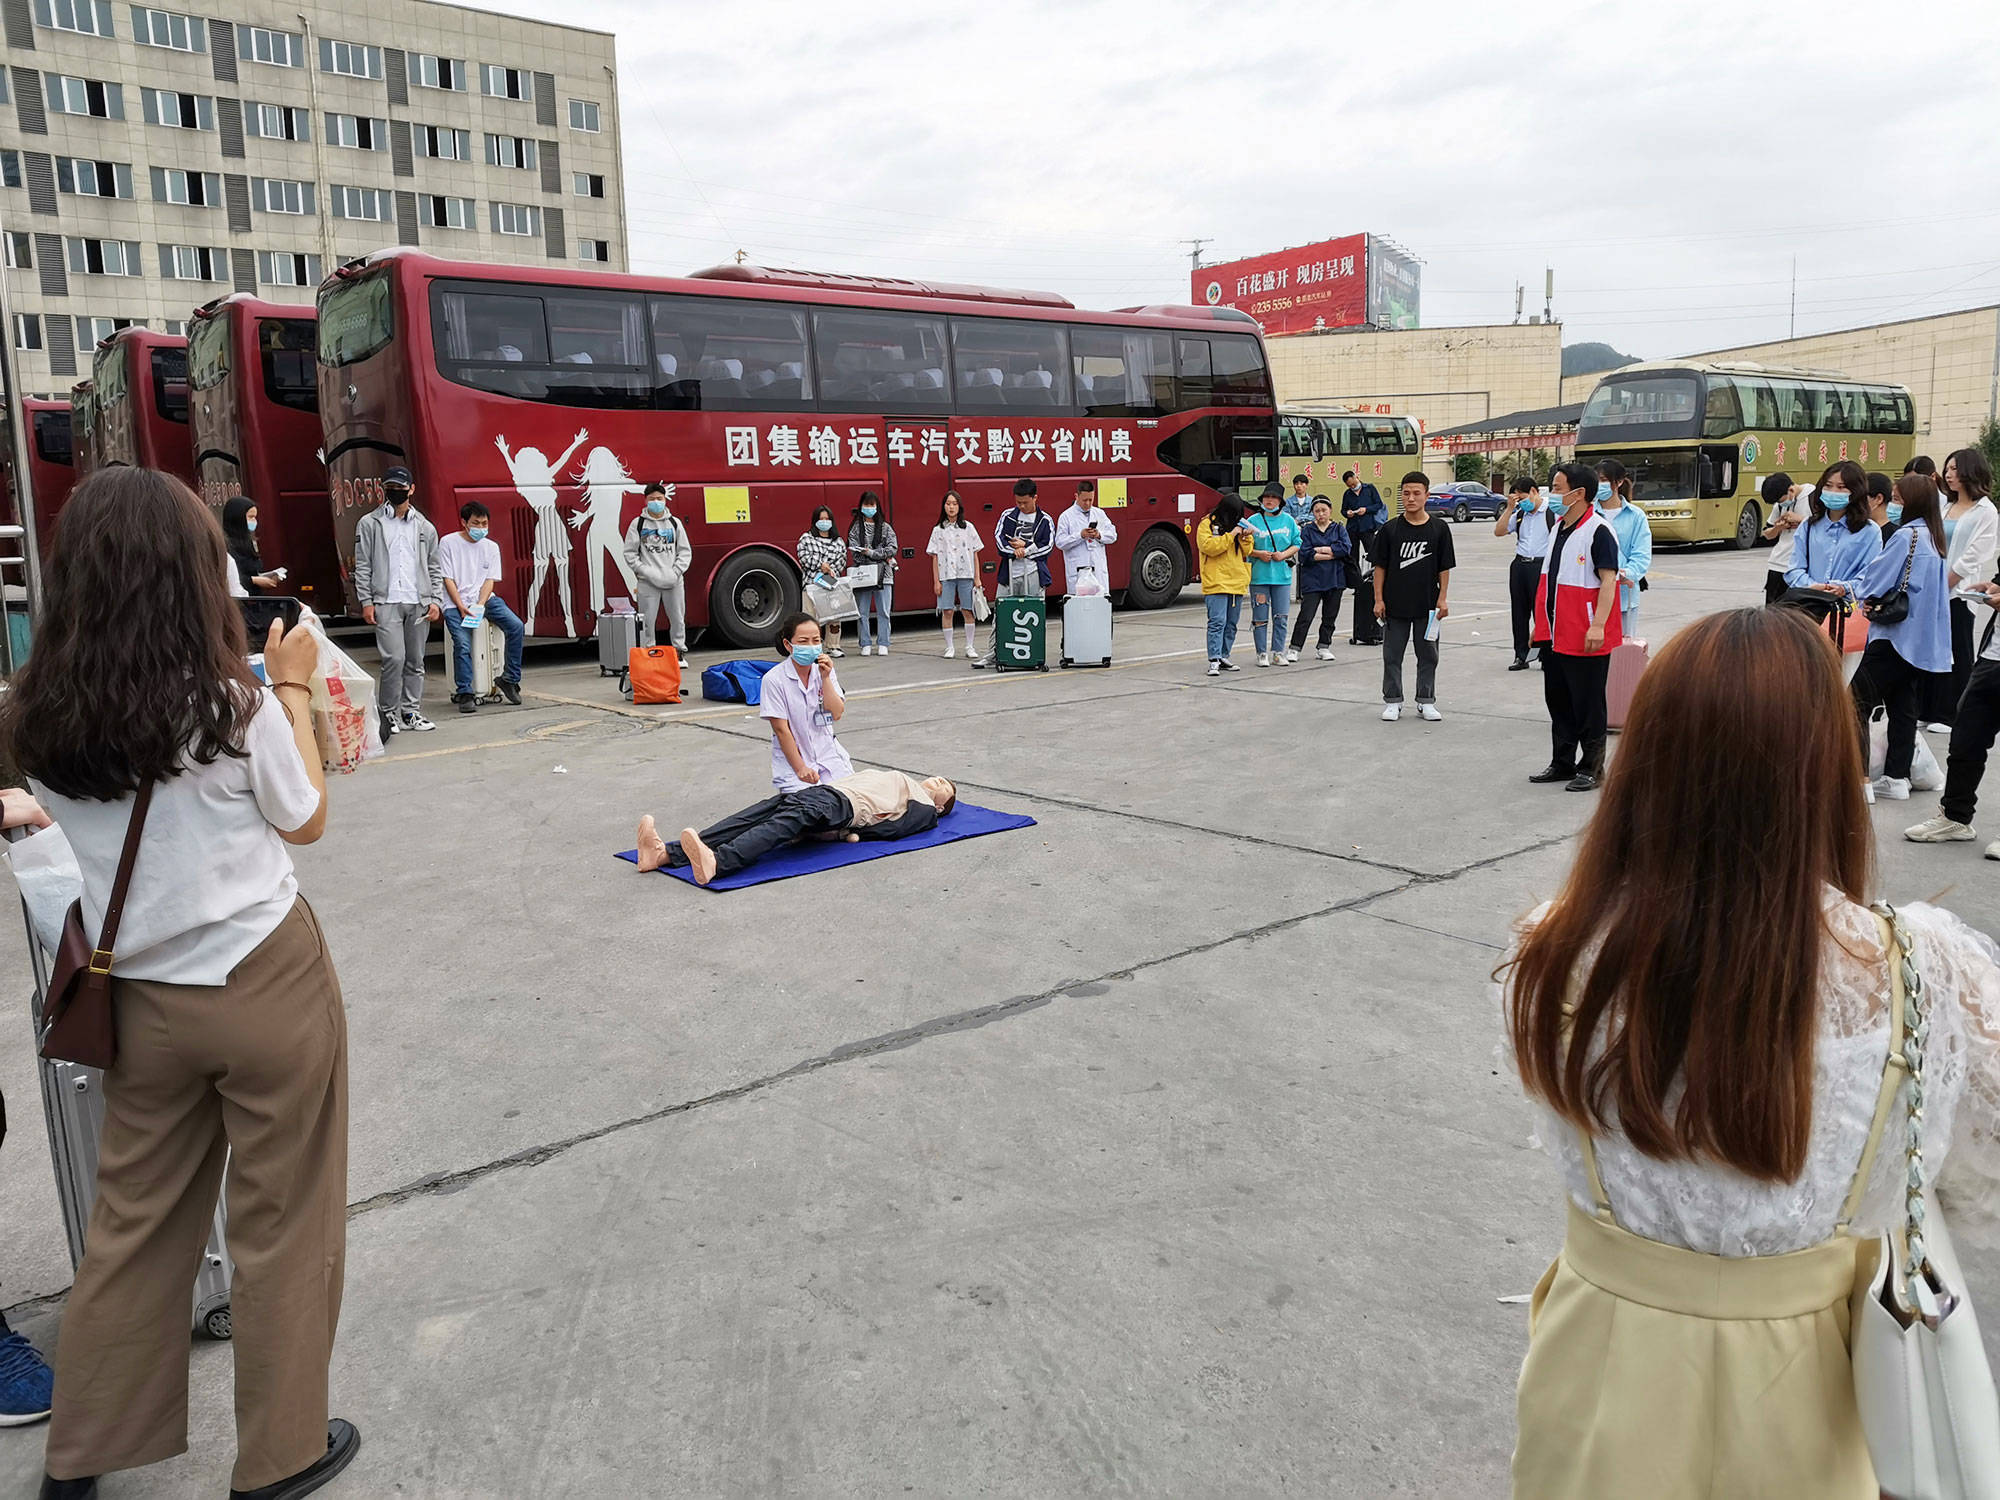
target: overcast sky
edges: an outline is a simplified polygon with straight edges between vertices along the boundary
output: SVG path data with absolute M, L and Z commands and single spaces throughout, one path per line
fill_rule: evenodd
M 923 7 L 833 0 L 571 0 L 493 0 L 494 8 L 553 20 L 580 19 L 617 33 L 633 266 L 680 273 L 743 252 L 760 264 L 1046 288 L 1096 308 L 1189 299 L 1189 238 L 1205 237 L 1208 263 L 1364 230 L 1394 238 L 1422 259 L 1424 326 L 1512 321 L 1517 281 L 1537 312 L 1548 265 L 1567 342 L 1600 339 L 1647 358 L 1786 335 L 1796 256 L 1798 333 L 2000 301 L 2000 6 L 1989 0 L 1903 0 L 1899 5 L 1531 0 L 1351 4 L 1282 0 L 930 0 Z

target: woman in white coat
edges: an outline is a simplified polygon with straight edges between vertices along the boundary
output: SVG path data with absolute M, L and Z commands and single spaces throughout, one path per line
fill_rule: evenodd
M 1981 451 L 1969 448 L 1953 452 L 1944 463 L 1940 486 L 1946 504 L 1945 515 L 1947 585 L 1952 590 L 1951 619 L 1952 666 L 1949 673 L 1939 675 L 1927 700 L 1930 731 L 1948 732 L 1956 720 L 1956 710 L 1978 653 L 1977 643 L 1991 614 L 1989 606 L 1960 594 L 1993 579 L 2000 556 L 2000 513 L 1991 499 L 1992 471 Z

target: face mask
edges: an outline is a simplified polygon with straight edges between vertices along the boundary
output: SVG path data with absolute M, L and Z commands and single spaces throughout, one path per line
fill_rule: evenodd
M 482 526 L 469 527 L 468 534 L 471 540 L 475 542 L 483 541 L 487 537 L 489 528 Z
M 1265 502 L 1262 508 L 1265 514 L 1270 515 L 1275 515 L 1280 508 L 1280 504 L 1275 499 L 1270 501 Z
M 1600 481 L 1596 489 L 1594 499 L 1600 502 L 1609 499 L 1612 493 L 1612 488 L 1608 481 Z
M 1844 492 L 1822 490 L 1820 494 L 1823 505 L 1830 512 L 1837 513 L 1845 509 L 1849 503 L 1849 495 Z
M 871 519 L 875 517 L 878 513 L 877 507 L 870 505 L 861 507 L 861 513 L 863 517 Z
M 656 519 L 666 514 L 666 503 L 660 500 L 651 500 L 645 503 L 645 512 Z
M 1903 508 L 1900 502 L 1891 501 L 1887 503 L 1886 510 L 1887 519 L 1891 522 L 1900 522 Z
M 822 533 L 827 533 L 831 531 L 832 527 L 832 521 L 822 518 L 814 522 L 815 529 Z
M 791 647 L 790 658 L 797 664 L 811 666 L 821 658 L 822 648 L 819 644 L 800 644 Z
M 254 519 L 250 519 L 245 522 L 247 532 L 254 534 L 258 528 L 258 521 Z
M 1535 504 L 1532 498 L 1523 498 L 1517 500 L 1517 510 L 1524 515 L 1532 512 Z
M 1551 494 L 1548 503 L 1548 508 L 1551 514 L 1560 517 L 1564 512 L 1566 508 L 1565 502 L 1562 496 Z

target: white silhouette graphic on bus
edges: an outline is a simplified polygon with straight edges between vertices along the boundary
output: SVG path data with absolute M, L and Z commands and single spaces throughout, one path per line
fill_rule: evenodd
M 538 448 L 530 446 L 511 453 L 504 435 L 496 436 L 496 445 L 507 464 L 519 495 L 535 510 L 536 524 L 533 546 L 533 569 L 527 603 L 527 624 L 531 633 L 535 628 L 545 568 L 553 565 L 567 634 L 575 638 L 570 561 L 571 548 L 557 507 L 556 476 L 588 437 L 587 429 L 578 431 L 570 446 L 552 464 Z
M 642 493 L 643 487 L 631 477 L 615 453 L 605 446 L 593 447 L 575 480 L 585 488 L 585 507 L 572 513 L 569 525 L 578 532 L 589 525 L 585 546 L 592 610 L 601 614 L 606 606 L 605 559 L 615 565 L 626 586 L 626 599 L 636 598 L 636 579 L 624 555 L 621 517 L 624 495 Z

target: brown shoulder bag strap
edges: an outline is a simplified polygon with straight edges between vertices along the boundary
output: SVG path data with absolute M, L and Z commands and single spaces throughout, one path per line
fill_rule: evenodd
M 116 939 L 129 886 L 154 787 L 154 781 L 149 777 L 138 788 L 112 887 L 108 898 L 102 927 L 91 957 L 89 968 L 92 973 L 108 975 L 113 964 Z

